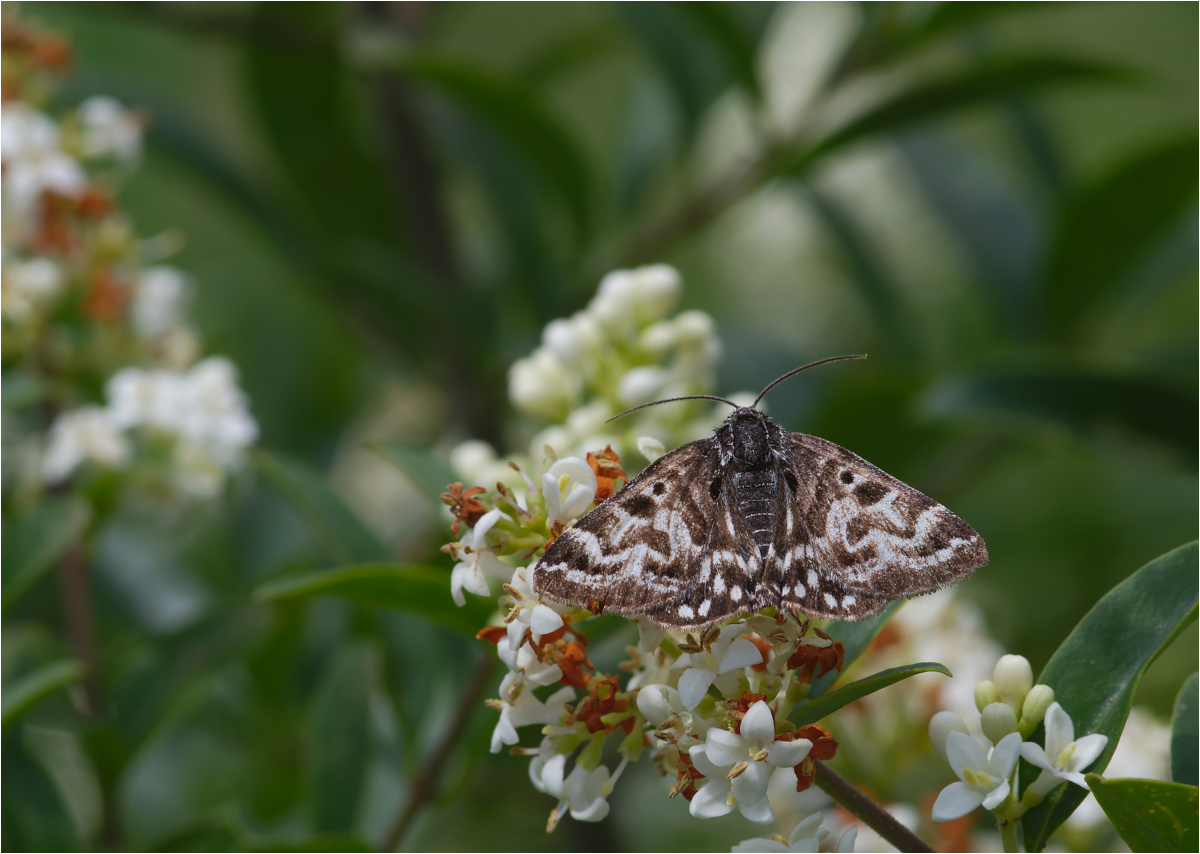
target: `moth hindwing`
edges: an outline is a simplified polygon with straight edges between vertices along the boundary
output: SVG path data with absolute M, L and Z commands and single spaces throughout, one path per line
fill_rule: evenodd
M 599 603 L 606 613 L 645 614 L 655 625 L 673 629 L 702 629 L 726 617 L 769 607 L 825 618 L 861 620 L 879 613 L 893 599 L 931 592 L 964 577 L 988 561 L 984 543 L 972 527 L 938 503 L 843 448 L 818 437 L 787 432 L 754 407 L 737 407 L 713 437 L 687 444 L 658 459 L 613 496 L 560 535 L 545 551 L 533 573 L 533 589 L 551 599 L 584 607 Z

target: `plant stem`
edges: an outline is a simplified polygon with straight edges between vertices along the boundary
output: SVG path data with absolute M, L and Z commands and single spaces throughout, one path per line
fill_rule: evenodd
M 999 826 L 1004 852 L 1018 852 L 1021 850 L 1019 844 L 1017 832 L 1018 820 L 1000 820 Z
M 455 716 L 442 738 L 426 758 L 424 766 L 410 781 L 409 801 L 391 828 L 381 847 L 382 851 L 388 852 L 395 851 L 422 807 L 435 797 L 440 776 L 446 765 L 446 758 L 458 742 L 472 715 L 480 705 L 480 697 L 489 683 L 496 661 L 495 656 L 484 653 L 475 670 L 471 680 L 462 696 Z
M 92 610 L 89 581 L 90 571 L 83 542 L 75 542 L 64 554 L 58 565 L 61 598 L 67 630 L 73 652 L 83 669 L 84 711 L 87 716 L 94 719 L 101 717 L 105 709 L 105 699 L 102 685 L 99 647 Z
M 930 852 L 935 851 L 924 840 L 906 828 L 881 807 L 845 779 L 829 768 L 824 762 L 817 760 L 815 764 L 815 783 L 841 806 L 876 832 L 887 842 L 904 852 Z

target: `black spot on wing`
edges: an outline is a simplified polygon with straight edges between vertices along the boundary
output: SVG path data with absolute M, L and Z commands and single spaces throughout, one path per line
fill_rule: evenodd
M 890 492 L 888 488 L 875 481 L 867 480 L 854 487 L 853 492 L 854 495 L 863 506 L 870 506 L 876 504 Z

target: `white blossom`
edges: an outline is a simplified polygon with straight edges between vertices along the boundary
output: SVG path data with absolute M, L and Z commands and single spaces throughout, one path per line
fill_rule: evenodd
M 1021 736 L 1015 732 L 1005 736 L 990 752 L 968 735 L 953 729 L 948 734 L 946 741 L 946 757 L 959 780 L 942 789 L 932 808 L 932 818 L 936 821 L 949 821 L 965 815 L 981 805 L 989 811 L 999 806 L 1010 794 L 1010 781 L 1021 745 Z
M 84 171 L 76 161 L 60 149 L 58 127 L 49 117 L 25 103 L 17 101 L 6 104 L 0 116 L 0 154 L 4 163 L 3 184 L 5 202 L 15 210 L 29 215 L 41 194 L 48 190 L 67 196 L 75 196 L 83 189 L 86 179 Z
M 520 741 L 516 731 L 519 727 L 532 724 L 548 725 L 559 721 L 565 713 L 562 705 L 574 699 L 575 691 L 567 685 L 553 694 L 544 702 L 538 700 L 522 674 L 512 672 L 507 675 L 500 685 L 500 694 L 503 699 L 496 703 L 500 708 L 500 718 L 493 732 L 491 743 L 491 753 L 498 753 L 504 745 L 514 745 Z
M 737 636 L 746 629 L 741 623 L 735 623 L 723 628 L 714 642 L 701 652 L 682 654 L 673 667 L 682 670 L 678 682 L 679 691 L 685 707 L 689 710 L 696 708 L 710 686 L 721 677 L 751 665 L 762 663 L 762 653 L 751 641 Z
M 703 743 L 690 748 L 689 754 L 697 770 L 707 778 L 690 803 L 690 812 L 694 817 L 709 818 L 728 814 L 735 805 L 746 819 L 759 823 L 773 821 L 774 815 L 767 797 L 767 789 L 771 774 L 775 768 L 793 767 L 805 759 L 813 745 L 809 739 L 777 740 L 773 713 L 767 704 L 760 700 L 753 704 L 742 719 L 739 733 L 715 728 L 708 730 Z
M 16 323 L 26 323 L 47 306 L 63 290 L 64 276 L 61 266 L 47 258 L 34 258 L 10 261 L 6 258 L 3 267 L 3 284 L 1 308 L 5 318 Z
M 459 607 L 465 605 L 464 589 L 476 595 L 486 596 L 490 593 L 486 579 L 488 576 L 505 579 L 511 575 L 511 567 L 503 563 L 487 546 L 486 538 L 493 526 L 502 518 L 508 518 L 498 509 L 492 509 L 477 520 L 475 526 L 466 532 L 460 542 L 465 547 L 458 555 L 463 558 L 456 564 L 451 574 L 451 588 L 452 598 Z
M 184 276 L 175 268 L 167 266 L 153 266 L 140 271 L 135 280 L 134 298 L 130 308 L 131 322 L 136 333 L 143 338 L 152 339 L 161 336 L 178 324 L 183 316 L 188 289 Z
M 583 514 L 593 502 L 598 485 L 596 475 L 586 461 L 575 457 L 565 457 L 554 462 L 547 473 L 542 476 L 542 492 L 546 505 L 548 519 L 567 525 Z
M 606 766 L 600 765 L 589 771 L 577 762 L 569 774 L 565 773 L 567 755 L 551 753 L 553 747 L 545 746 L 546 751 L 535 758 L 530 767 L 530 777 L 536 789 L 559 799 L 550 823 L 554 823 L 569 809 L 571 816 L 577 820 L 593 822 L 600 821 L 608 815 L 609 807 L 607 799 L 624 768 L 627 760 L 622 760 L 615 773 L 610 773 Z
M 87 406 L 59 415 L 50 428 L 47 448 L 42 461 L 42 477 L 48 483 L 58 483 L 70 476 L 79 465 L 89 460 L 107 467 L 120 467 L 128 460 L 130 451 L 128 442 L 107 411 L 101 407 Z
M 508 618 L 508 642 L 512 650 L 517 651 L 523 642 L 526 629 L 530 632 L 535 642 L 543 635 L 557 630 L 563 626 L 562 616 L 550 606 L 542 602 L 533 590 L 529 577 L 531 573 L 529 568 L 517 568 L 513 573 L 511 582 L 506 589 L 514 601 L 514 609 Z
M 1108 736 L 1096 732 L 1075 740 L 1073 722 L 1065 710 L 1056 702 L 1050 705 L 1045 718 L 1045 748 L 1030 742 L 1021 745 L 1021 756 L 1043 771 L 1031 787 L 1034 791 L 1043 796 L 1061 782 L 1071 782 L 1085 789 L 1089 789 L 1082 772 L 1100 756 L 1107 744 Z
M 831 834 L 830 829 L 822 825 L 822 813 L 816 812 L 796 824 L 786 841 L 781 838 L 752 838 L 736 845 L 731 849 L 734 854 L 750 854 L 754 852 L 764 852 L 764 854 L 785 854 L 789 852 L 805 852 L 805 854 L 814 854 L 820 850 L 821 843 Z M 857 833 L 857 825 L 852 825 L 839 839 L 836 850 L 841 854 L 854 851 L 854 844 Z
M 136 116 L 111 97 L 97 96 L 88 99 L 80 105 L 78 112 L 83 132 L 83 152 L 87 158 L 101 158 L 110 157 L 122 163 L 133 164 L 140 158 L 142 146 L 142 127 Z

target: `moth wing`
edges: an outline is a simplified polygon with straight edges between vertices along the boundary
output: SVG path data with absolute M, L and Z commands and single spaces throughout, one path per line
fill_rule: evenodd
M 889 600 L 931 592 L 970 574 L 989 560 L 984 542 L 971 526 L 940 504 L 849 451 L 827 440 L 805 434 L 785 433 L 782 444 L 787 463 L 786 475 L 792 473 L 797 486 L 788 510 L 795 513 L 790 553 L 781 554 L 778 559 L 790 563 L 785 576 L 806 587 L 821 590 L 820 597 L 828 606 L 828 596 L 837 599 L 846 619 L 862 619 L 879 611 Z M 844 605 L 847 596 L 852 597 L 849 607 Z
M 658 625 L 677 626 L 701 584 L 700 575 L 720 497 L 720 460 L 715 437 L 689 443 L 659 458 L 618 492 L 566 530 L 546 550 L 533 571 L 533 590 L 552 599 L 585 607 L 597 601 L 606 613 L 647 614 Z M 686 625 L 712 621 L 700 619 Z
M 849 588 L 837 577 L 829 573 L 819 573 L 812 566 L 804 546 L 811 542 L 804 510 L 808 503 L 805 497 L 797 494 L 804 484 L 794 473 L 788 478 L 788 469 L 782 464 L 777 481 L 777 512 L 768 564 L 773 570 L 773 585 L 777 591 L 781 607 L 824 619 L 859 621 L 879 614 L 889 604 L 887 599 Z

